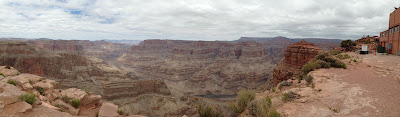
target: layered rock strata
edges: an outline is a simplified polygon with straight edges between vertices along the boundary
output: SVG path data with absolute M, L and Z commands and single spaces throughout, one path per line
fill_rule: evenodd
M 209 93 L 218 94 L 233 94 L 240 89 L 249 88 L 255 88 L 260 85 L 263 84 L 270 78 L 274 64 L 281 60 L 279 56 L 283 53 L 281 49 L 271 48 L 264 47 L 261 43 L 255 42 L 235 42 L 203 41 L 188 41 L 166 40 L 146 40 L 137 46 L 133 46 L 131 51 L 123 55 L 117 59 L 123 67 L 130 70 L 134 74 L 139 77 L 152 78 L 156 79 L 159 78 L 165 80 L 169 88 L 175 91 L 187 94 L 205 94 Z
M 282 81 L 289 79 L 298 75 L 299 75 L 303 66 L 304 65 L 313 59 L 317 55 L 320 50 L 321 49 L 317 47 L 313 44 L 305 41 L 301 41 L 289 46 L 286 50 L 285 55 L 285 59 L 279 63 L 273 71 L 273 81 L 274 85 L 276 85 Z
M 99 112 L 99 116 L 116 117 L 118 116 L 118 106 L 110 103 L 105 103 L 101 102 L 101 96 L 79 89 L 73 88 L 62 90 L 64 89 L 59 89 L 59 83 L 53 80 L 47 79 L 36 75 L 30 74 L 20 74 L 17 70 L 12 67 L 9 69 L 5 68 L 5 66 L 0 66 L 0 70 L 4 75 L 0 76 L 0 103 L 0 116 L 27 117 L 52 116 L 57 117 L 88 116 L 96 116 Z M 102 110 L 102 108 L 105 108 L 109 105 L 114 105 L 114 109 Z M 79 101 L 79 104 L 75 105 L 73 104 L 74 100 Z M 111 112 L 114 113 L 113 116 L 109 116 Z M 29 95 L 34 96 L 29 98 Z

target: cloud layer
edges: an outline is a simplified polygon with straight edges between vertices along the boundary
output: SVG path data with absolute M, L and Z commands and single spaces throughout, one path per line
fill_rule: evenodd
M 364 35 L 379 35 L 380 32 L 388 28 L 389 15 L 394 6 L 398 6 L 400 2 L 396 0 L 250 0 L 246 1 L 242 0 L 1 0 L 0 5 L 0 37 L 44 38 L 65 39 L 88 39 L 92 40 L 107 39 L 155 39 L 153 38 L 166 39 L 207 40 L 235 40 L 242 36 L 263 37 L 285 36 L 293 38 L 315 37 L 328 38 L 351 39 L 359 38 Z

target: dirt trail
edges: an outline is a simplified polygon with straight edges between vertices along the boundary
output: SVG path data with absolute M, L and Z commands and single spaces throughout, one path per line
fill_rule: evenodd
M 347 53 L 353 58 L 344 60 L 348 65 L 348 69 L 321 69 L 308 73 L 314 77 L 315 88 L 305 86 L 303 81 L 300 85 L 297 81 L 293 81 L 294 84 L 290 87 L 284 87 L 281 92 L 268 94 L 266 93 L 258 94 L 257 98 L 263 97 L 267 94 L 273 98 L 273 102 L 276 106 L 278 111 L 284 114 L 284 116 L 297 117 L 349 117 L 400 117 L 400 56 L 386 55 L 361 55 L 354 53 Z M 293 91 L 300 95 L 301 97 L 291 102 L 285 103 L 281 101 L 281 95 L 288 91 Z M 353 63 L 355 58 L 358 63 Z

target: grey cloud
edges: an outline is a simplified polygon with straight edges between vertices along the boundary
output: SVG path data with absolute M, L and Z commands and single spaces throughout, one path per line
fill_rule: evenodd
M 285 36 L 295 38 L 312 37 L 351 39 L 359 38 L 364 35 L 377 35 L 388 27 L 388 21 L 390 10 L 400 2 L 393 0 L 252 0 L 248 1 L 238 0 L 131 0 L 22 0 L 15 0 L 11 2 L 7 1 L 0 1 L 0 17 L 7 17 L 0 20 L 0 35 L 7 37 L 18 37 L 37 38 L 41 37 L 69 39 L 143 39 L 163 38 L 176 39 L 201 40 L 233 40 L 243 36 L 255 36 L 262 37 Z M 80 11 L 75 13 L 67 12 L 72 10 Z M 19 15 L 23 14 L 29 18 Z

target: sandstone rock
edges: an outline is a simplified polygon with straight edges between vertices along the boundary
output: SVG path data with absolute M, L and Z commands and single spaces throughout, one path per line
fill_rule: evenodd
M 53 85 L 52 84 L 48 82 L 43 81 L 41 82 L 36 83 L 32 86 L 34 87 L 37 88 L 35 87 L 40 87 L 46 89 L 53 89 Z
M 100 102 L 101 98 L 101 96 L 99 95 L 87 94 L 89 95 L 85 95 L 81 100 L 81 105 L 84 106 L 90 105 L 94 106 L 96 104 Z
M 61 95 L 66 96 L 70 97 L 68 98 L 78 99 L 80 100 L 81 99 L 86 95 L 88 94 L 80 89 L 74 88 L 68 88 L 70 89 L 63 90 L 61 91 Z
M 305 64 L 313 59 L 317 55 L 320 50 L 321 49 L 315 46 L 311 43 L 309 43 L 303 40 L 294 44 L 289 46 L 286 51 L 285 54 L 285 59 L 279 63 L 275 69 L 273 71 L 273 81 L 275 85 L 276 85 L 283 81 L 296 76 L 300 73 L 303 66 Z
M 44 102 L 43 101 L 41 105 L 47 108 L 49 108 L 55 110 L 59 110 L 60 108 L 54 106 L 48 103 Z
M 27 117 L 74 117 L 70 114 L 65 112 L 61 112 L 57 110 L 52 109 L 42 105 L 39 106 L 33 109 L 34 110 L 29 112 L 24 116 Z
M 14 103 L 19 101 L 18 99 L 20 95 L 27 93 L 23 91 L 22 91 L 18 88 L 15 86 L 4 82 L 0 82 L 0 103 L 1 101 L 0 105 L 0 109 L 4 107 L 4 105 L 6 105 Z
M 52 105 L 57 105 L 56 107 L 60 108 L 62 111 L 70 113 L 72 115 L 78 115 L 79 111 L 80 110 L 73 107 L 69 104 L 66 103 L 59 99 L 58 99 L 56 100 L 53 102 L 52 101 Z
M 118 115 L 118 106 L 111 103 L 106 102 L 104 103 L 103 103 L 99 111 L 99 117 L 117 117 Z
M 7 115 L 8 114 L 12 115 L 16 113 L 25 112 L 33 108 L 32 107 L 30 104 L 29 104 L 25 102 L 18 102 L 16 103 L 4 106 L 4 111 Z
M 9 69 L 6 69 L 5 66 L 0 66 L 0 73 L 4 74 L 6 76 L 14 76 L 19 74 L 19 71 L 13 68 Z

